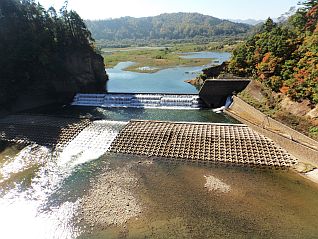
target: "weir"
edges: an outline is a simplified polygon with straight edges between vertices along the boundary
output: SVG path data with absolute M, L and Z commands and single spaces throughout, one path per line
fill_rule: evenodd
M 127 108 L 170 108 L 193 109 L 206 108 L 206 104 L 202 101 L 198 95 L 186 94 L 145 94 L 137 93 L 139 94 L 125 93 L 109 93 L 107 94 L 77 94 L 74 98 L 72 105 L 81 106 L 96 106 L 108 108 L 122 107 Z
M 130 121 L 124 128 L 115 139 L 110 148 L 111 152 L 117 153 L 143 155 L 150 157 L 155 157 L 180 160 L 185 160 L 207 162 L 219 162 L 248 165 L 254 165 L 276 167 L 289 167 L 296 163 L 296 159 L 291 156 L 284 150 L 278 146 L 270 139 L 257 133 L 245 125 L 242 125 L 195 123 L 157 122 L 151 121 Z
M 72 105 L 83 106 L 96 106 L 108 108 L 118 107 L 135 108 L 177 108 L 188 109 L 215 108 L 224 106 L 226 101 L 227 97 L 240 92 L 249 84 L 250 80 L 246 79 L 208 79 L 203 84 L 198 94 L 177 94 L 155 93 L 152 94 L 148 93 L 117 93 L 95 94 L 78 94 L 74 97 Z
M 67 119 L 44 116 L 30 116 L 26 118 L 22 116 L 16 115 L 0 120 L 0 135 L 2 140 L 31 143 L 33 142 L 39 145 L 50 146 L 57 151 L 61 158 L 70 158 L 70 154 L 84 159 L 91 158 L 97 158 L 107 152 L 140 155 L 149 157 L 204 162 L 221 162 L 245 165 L 252 165 L 282 167 L 290 167 L 298 161 L 268 138 L 255 132 L 246 125 L 238 124 L 192 123 L 185 123 L 157 121 L 139 121 L 121 122 L 100 120 L 96 121 Z

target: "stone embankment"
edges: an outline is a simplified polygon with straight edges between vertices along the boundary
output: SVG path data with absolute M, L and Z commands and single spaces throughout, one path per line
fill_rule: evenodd
M 318 182 L 318 170 L 314 168 L 318 168 L 318 142 L 302 134 L 279 122 L 267 116 L 253 107 L 246 103 L 238 97 L 234 97 L 234 102 L 231 107 L 226 112 L 243 123 L 244 123 L 254 130 L 263 135 L 270 138 L 278 145 L 286 150 L 294 157 L 298 159 L 299 163 L 296 170 L 310 177 L 314 181 Z M 310 173 L 307 171 L 311 171 Z
M 86 119 L 58 118 L 59 117 L 28 115 L 27 117 L 23 115 L 12 115 L 5 118 L 0 119 L 0 139 L 17 142 L 33 142 L 39 145 L 61 149 L 68 147 L 69 151 L 76 152 L 79 156 L 83 148 L 89 145 L 88 152 L 99 152 L 98 155 L 102 155 L 108 151 L 118 153 L 141 155 L 157 158 L 202 162 L 206 163 L 217 162 L 254 166 L 253 165 L 276 167 L 288 167 L 292 166 L 296 163 L 296 159 L 290 155 L 268 138 L 256 132 L 246 125 L 215 124 L 203 123 L 187 123 L 167 122 L 145 121 L 132 121 L 127 124 L 123 122 L 112 125 L 108 122 L 92 122 Z

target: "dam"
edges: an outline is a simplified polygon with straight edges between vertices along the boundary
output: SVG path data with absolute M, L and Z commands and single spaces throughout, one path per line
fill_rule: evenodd
M 0 133 L 2 141 L 10 141 L 9 148 L 0 152 L 0 202 L 2 234 L 17 238 L 37 234 L 34 238 L 44 238 L 48 235 L 55 235 L 49 238 L 118 238 L 126 232 L 127 238 L 155 236 L 159 238 L 179 237 L 212 238 L 217 232 L 221 239 L 249 236 L 257 238 L 274 237 L 295 238 L 299 235 L 305 238 L 311 238 L 318 233 L 314 222 L 318 211 L 317 189 L 291 170 L 286 170 L 298 163 L 295 158 L 268 138 L 241 123 L 206 118 L 204 122 L 188 122 L 192 115 L 209 114 L 224 117 L 223 113 L 216 114 L 204 104 L 198 107 L 196 95 L 185 96 L 164 94 L 129 95 L 122 94 L 108 97 L 104 94 L 78 97 L 73 101 L 84 103 L 63 108 L 60 113 L 54 110 L 54 114 L 34 112 L 11 115 L 0 119 Z M 156 120 L 148 115 L 152 112 L 174 114 L 179 117 Z M 129 114 L 129 118 L 115 118 L 116 114 Z M 24 143 L 23 149 L 17 148 L 13 143 Z M 158 100 L 174 104 L 160 105 Z M 143 120 L 133 118 L 141 113 Z M 88 106 L 98 100 L 98 106 Z M 80 114 L 72 112 L 74 108 L 79 110 Z M 12 230 L 18 225 L 22 230 Z M 130 111 L 136 111 L 136 115 L 131 115 Z
M 125 93 L 110 93 L 106 94 L 77 94 L 74 98 L 72 105 L 81 106 L 98 106 L 108 108 L 164 108 L 198 109 L 207 107 L 203 101 L 202 101 L 198 95 L 174 94 L 145 94 L 137 93 L 139 94 Z
M 148 157 L 152 157 L 181 160 L 194 161 L 199 161 L 207 163 L 220 162 L 240 165 L 260 166 L 289 167 L 295 164 L 297 161 L 281 148 L 276 146 L 274 142 L 250 129 L 245 125 L 235 124 L 237 125 L 223 124 L 204 124 L 168 122 L 140 121 L 130 121 L 124 128 L 115 139 L 110 148 L 110 152 L 129 154 L 144 155 Z
M 140 121 L 132 120 L 128 122 L 122 122 L 98 120 L 78 120 L 66 118 L 58 118 L 38 115 L 30 116 L 26 119 L 24 115 L 13 115 L 0 120 L 0 139 L 20 143 L 34 143 L 49 147 L 60 152 L 66 149 L 77 150 L 77 156 L 86 151 L 94 155 L 102 155 L 108 152 L 127 154 L 142 155 L 149 157 L 178 160 L 194 161 L 208 163 L 218 162 L 241 165 L 277 167 L 284 168 L 293 166 L 297 161 L 286 152 L 269 139 L 257 133 L 245 125 L 239 124 L 188 123 L 153 121 Z M 118 133 L 113 134 L 108 130 L 116 124 Z

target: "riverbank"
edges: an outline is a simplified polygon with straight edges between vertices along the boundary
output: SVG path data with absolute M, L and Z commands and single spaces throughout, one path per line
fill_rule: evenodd
M 245 90 L 239 94 L 239 97 L 249 104 L 269 117 L 270 117 L 317 141 L 318 141 L 318 105 L 314 106 L 307 100 L 300 102 L 296 102 L 291 100 L 286 96 L 280 93 L 275 93 L 270 89 L 266 87 L 258 81 L 252 80 L 251 82 Z
M 129 61 L 134 62 L 134 64 L 124 69 L 124 70 L 129 71 L 145 73 L 154 73 L 160 70 L 180 66 L 200 66 L 205 65 L 211 62 L 211 59 L 184 59 L 179 56 L 179 53 L 172 50 L 168 48 L 162 49 L 136 49 L 132 48 L 125 51 L 120 51 L 112 52 L 111 55 L 104 55 L 105 65 L 109 68 L 113 67 L 120 62 L 124 62 Z
M 241 122 L 247 125 L 254 130 L 271 139 L 278 145 L 286 150 L 298 160 L 298 164 L 294 168 L 294 170 L 304 177 L 316 183 L 318 183 L 318 163 L 318 142 L 308 137 L 269 117 L 251 106 L 238 97 L 234 97 L 234 102 L 231 107 L 227 111 L 227 113 Z

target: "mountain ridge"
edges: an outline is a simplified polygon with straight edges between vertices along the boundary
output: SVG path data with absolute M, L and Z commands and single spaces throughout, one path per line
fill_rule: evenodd
M 155 16 L 136 18 L 128 16 L 114 19 L 96 20 L 86 20 L 87 26 L 96 40 L 113 40 L 136 39 L 150 40 L 153 39 L 164 39 L 168 40 L 181 39 L 187 39 L 204 37 L 206 38 L 220 36 L 235 36 L 244 35 L 248 33 L 252 27 L 251 25 L 241 23 L 237 23 L 198 13 L 191 13 L 180 12 L 176 13 L 165 13 Z

